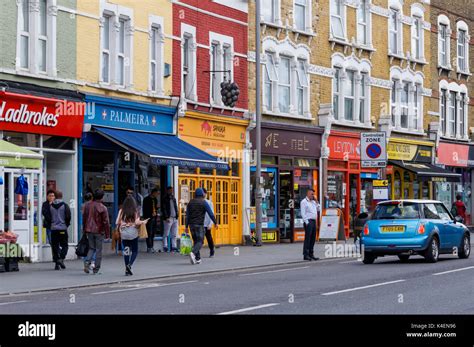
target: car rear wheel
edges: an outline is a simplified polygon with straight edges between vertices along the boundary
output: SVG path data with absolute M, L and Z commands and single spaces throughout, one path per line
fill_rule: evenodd
M 439 255 L 439 242 L 437 238 L 433 237 L 430 242 L 428 247 L 425 252 L 424 256 L 426 261 L 432 263 L 434 263 L 438 261 Z
M 370 253 L 368 253 L 364 252 L 363 263 L 366 264 L 373 264 L 376 258 L 376 256 Z
M 398 255 L 398 257 L 399 258 L 401 262 L 407 262 L 409 260 L 410 256 L 411 255 L 407 255 L 402 254 Z
M 458 257 L 462 259 L 465 259 L 469 257 L 471 250 L 470 240 L 469 236 L 465 234 L 463 237 L 461 244 L 460 250 L 458 254 Z

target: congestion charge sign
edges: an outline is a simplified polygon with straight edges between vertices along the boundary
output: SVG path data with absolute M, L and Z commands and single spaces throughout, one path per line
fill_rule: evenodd
M 386 141 L 386 132 L 370 132 L 368 133 L 361 133 L 361 166 L 365 168 L 381 168 L 386 167 L 387 162 Z

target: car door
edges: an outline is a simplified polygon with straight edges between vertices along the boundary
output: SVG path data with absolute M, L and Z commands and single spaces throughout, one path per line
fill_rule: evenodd
M 461 239 L 463 234 L 464 228 L 461 223 L 456 223 L 451 215 L 448 211 L 446 207 L 442 203 L 438 203 L 436 206 L 440 216 L 444 222 L 445 229 L 450 243 L 450 247 L 459 247 L 461 243 Z
M 438 229 L 440 241 L 440 249 L 450 248 L 451 246 L 449 234 L 447 231 L 447 223 L 445 224 L 446 221 L 442 220 L 440 216 L 437 208 L 435 203 L 424 203 L 423 211 L 425 218 L 430 223 L 436 228 Z

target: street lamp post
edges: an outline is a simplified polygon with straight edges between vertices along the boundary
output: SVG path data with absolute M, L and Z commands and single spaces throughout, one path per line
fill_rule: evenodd
M 261 10 L 260 5 L 260 0 L 255 0 L 256 10 L 255 9 L 256 41 L 256 130 L 256 149 L 257 153 L 256 160 L 256 178 L 255 183 L 256 185 L 255 196 L 256 218 L 255 229 L 257 241 L 256 246 L 262 246 L 262 201 L 261 168 L 261 66 L 260 62 L 261 46 L 261 38 L 260 15 Z

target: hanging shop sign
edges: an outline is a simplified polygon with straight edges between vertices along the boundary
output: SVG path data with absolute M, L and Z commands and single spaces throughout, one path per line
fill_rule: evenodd
M 5 92 L 0 92 L 0 130 L 49 135 L 80 138 L 82 135 L 85 107 L 84 103 L 20 94 Z

